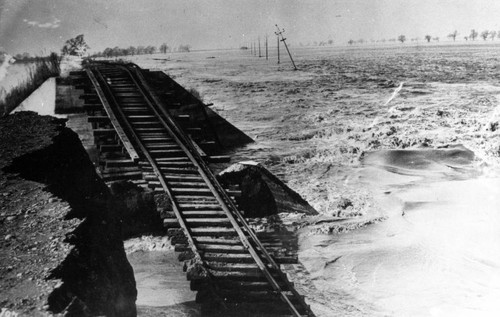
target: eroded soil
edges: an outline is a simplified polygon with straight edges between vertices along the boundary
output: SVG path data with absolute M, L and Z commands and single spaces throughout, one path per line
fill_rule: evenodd
M 49 294 L 60 281 L 49 278 L 52 270 L 69 254 L 70 246 L 64 242 L 66 235 L 77 227 L 80 221 L 76 219 L 62 221 L 70 208 L 68 204 L 62 201 L 47 190 L 45 185 L 24 179 L 5 170 L 15 158 L 34 152 L 47 146 L 58 133 L 60 126 L 54 117 L 40 117 L 33 113 L 21 113 L 14 116 L 9 116 L 1 119 L 0 128 L 0 233 L 0 308 L 5 308 L 11 311 L 28 315 L 39 314 L 47 308 L 47 298 Z

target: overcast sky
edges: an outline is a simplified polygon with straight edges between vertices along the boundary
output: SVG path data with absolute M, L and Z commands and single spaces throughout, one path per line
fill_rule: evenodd
M 460 40 L 474 28 L 480 31 L 487 29 L 500 30 L 500 1 L 496 0 L 0 0 L 0 50 L 5 50 L 11 54 L 26 52 L 39 54 L 59 50 L 67 39 L 82 33 L 93 51 L 102 50 L 106 47 L 138 45 L 159 45 L 164 42 L 170 45 L 189 44 L 195 49 L 230 48 L 239 46 L 266 34 L 273 34 L 276 22 L 285 29 L 288 40 L 293 44 L 331 40 L 340 45 L 351 39 L 371 39 L 394 38 L 403 33 L 407 38 L 422 37 L 428 34 L 445 39 L 446 35 L 457 28 Z

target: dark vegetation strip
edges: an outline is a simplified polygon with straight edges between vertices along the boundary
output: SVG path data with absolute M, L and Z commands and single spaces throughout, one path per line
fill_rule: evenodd
M 52 53 L 50 56 L 31 59 L 28 61 L 36 66 L 28 69 L 28 78 L 5 94 L 5 97 L 0 100 L 0 116 L 4 116 L 11 112 L 15 108 L 33 92 L 45 82 L 48 78 L 52 77 L 59 76 L 60 72 L 60 58 L 56 53 Z

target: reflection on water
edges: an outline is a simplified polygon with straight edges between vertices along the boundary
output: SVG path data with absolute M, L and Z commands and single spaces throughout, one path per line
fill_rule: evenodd
M 32 111 L 36 112 L 41 115 L 49 115 L 57 117 L 65 118 L 67 115 L 57 115 L 54 113 L 55 109 L 56 82 L 55 78 L 48 78 L 44 83 L 22 102 L 19 106 L 14 109 L 11 113 L 22 111 Z
M 467 149 L 459 147 L 447 152 L 419 152 L 383 151 L 365 161 L 365 166 L 360 172 L 360 178 L 373 189 L 389 217 L 387 221 L 373 225 L 361 230 L 338 236 L 320 236 L 306 237 L 302 243 L 301 260 L 316 278 L 316 287 L 326 289 L 336 289 L 346 292 L 354 299 L 376 304 L 376 311 L 366 312 L 367 315 L 412 316 L 498 316 L 500 312 L 500 213 L 500 179 L 482 177 L 470 178 L 473 161 Z M 450 159 L 465 169 L 469 179 L 456 177 L 462 170 L 441 168 L 450 164 Z M 409 177 L 406 172 L 398 173 L 400 168 L 413 172 Z M 423 158 L 429 161 L 425 167 L 421 164 Z M 417 165 L 412 168 L 408 163 Z M 392 169 L 383 168 L 390 165 Z
M 138 293 L 136 304 L 138 308 L 138 316 L 165 316 L 188 317 L 195 317 L 200 316 L 200 310 L 199 305 L 195 303 L 195 293 L 190 290 L 189 281 L 187 281 L 181 265 L 172 249 L 166 251 L 137 251 L 127 255 L 129 261 L 133 267 Z

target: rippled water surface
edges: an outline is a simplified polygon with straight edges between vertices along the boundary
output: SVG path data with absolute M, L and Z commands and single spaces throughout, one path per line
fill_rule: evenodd
M 359 179 L 372 187 L 382 205 L 386 207 L 388 217 L 386 221 L 343 235 L 306 237 L 302 242 L 301 259 L 315 278 L 315 285 L 321 289 L 341 289 L 348 297 L 374 304 L 374 308 L 363 312 L 368 315 L 411 316 L 497 316 L 500 312 L 500 203 L 500 178 L 488 178 L 483 175 L 470 178 L 470 174 L 448 166 L 452 161 L 468 171 L 474 167 L 466 162 L 471 153 L 460 147 L 454 150 L 444 150 L 444 154 L 439 152 L 399 151 L 376 153 L 370 158 L 359 173 Z
M 486 131 L 490 121 L 500 118 L 499 105 L 498 69 L 500 45 L 472 45 L 445 47 L 398 47 L 391 48 L 342 50 L 338 49 L 311 50 L 304 48 L 292 48 L 300 71 L 293 71 L 284 61 L 279 65 L 240 51 L 206 52 L 134 57 L 141 66 L 166 72 L 187 88 L 196 88 L 218 113 L 257 141 L 245 148 L 235 150 L 235 160 L 254 159 L 264 164 L 312 203 L 321 212 L 328 216 L 339 197 L 347 198 L 369 217 L 374 205 L 380 206 L 387 220 L 345 234 L 324 236 L 306 235 L 301 236 L 300 259 L 320 293 L 325 296 L 323 316 L 500 316 L 500 178 L 485 173 L 477 164 L 482 159 L 498 161 L 498 132 Z M 160 279 L 166 275 L 165 258 L 136 257 L 134 261 L 138 281 L 140 313 L 144 316 L 157 316 L 164 312 L 186 314 L 193 312 L 192 298 L 180 300 L 169 294 L 179 291 L 162 292 L 176 281 Z M 422 143 L 430 144 L 429 148 L 413 147 Z M 317 293 L 304 292 L 306 296 L 315 297 Z
M 321 316 L 499 316 L 500 230 L 500 180 L 483 172 L 477 165 L 482 160 L 492 168 L 498 165 L 498 132 L 487 131 L 489 123 L 499 119 L 498 70 L 490 65 L 498 65 L 499 46 L 462 45 L 450 46 L 385 47 L 369 49 L 312 49 L 291 47 L 300 71 L 293 71 L 284 59 L 280 65 L 250 56 L 244 52 L 205 52 L 167 57 L 164 61 L 141 59 L 138 64 L 164 71 L 186 87 L 194 87 L 222 116 L 257 141 L 234 155 L 239 159 L 255 159 L 285 180 L 324 215 L 330 215 L 339 198 L 347 198 L 366 216 L 379 217 L 377 206 L 386 220 L 345 234 L 324 236 L 302 235 L 300 259 L 310 274 L 316 288 L 330 300 L 322 302 L 329 308 L 321 312 Z M 417 148 L 418 144 L 429 144 L 428 148 Z M 311 290 L 310 297 L 318 297 Z

